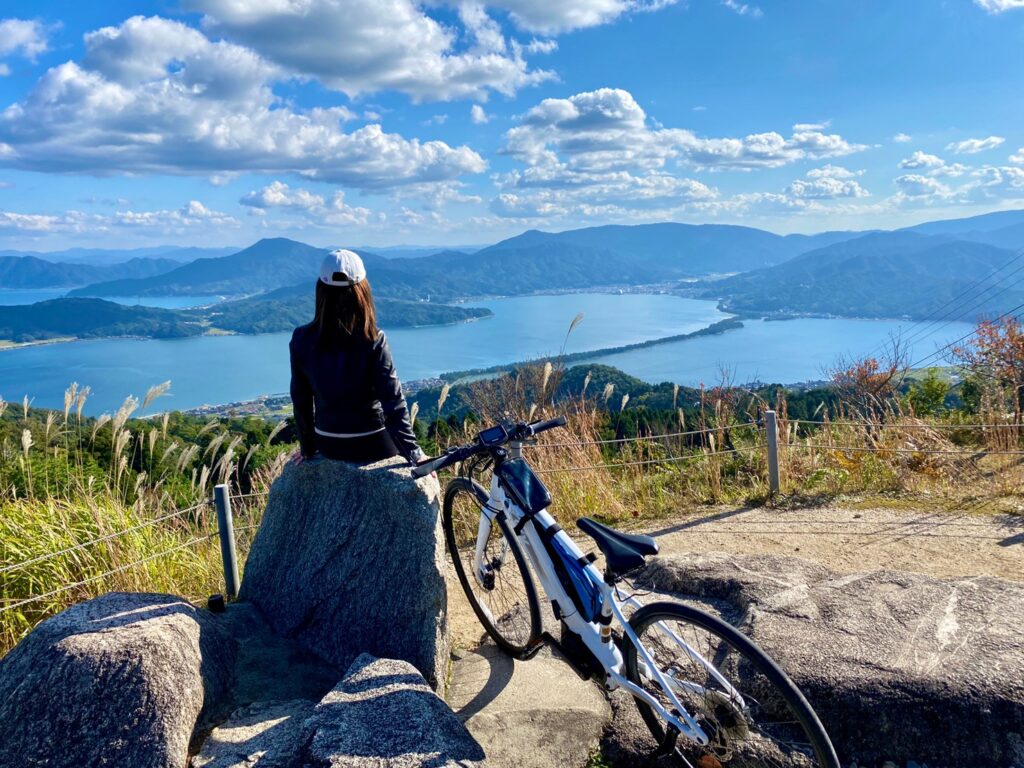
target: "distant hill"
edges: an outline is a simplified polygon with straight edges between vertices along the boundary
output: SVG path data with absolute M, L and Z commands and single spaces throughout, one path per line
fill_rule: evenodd
M 239 295 L 260 293 L 297 283 L 303 279 L 314 282 L 326 250 L 284 238 L 263 239 L 243 250 L 228 256 L 199 259 L 164 274 L 148 278 L 113 280 L 96 283 L 72 292 L 73 296 L 148 296 L 171 295 Z
M 388 259 L 421 258 L 445 251 L 457 251 L 472 253 L 487 247 L 487 245 L 428 246 L 405 245 L 401 246 L 367 246 L 338 246 L 349 248 L 358 253 L 368 252 L 376 254 Z
M 276 290 L 263 295 L 219 304 L 207 309 L 192 311 L 212 326 L 221 329 L 246 334 L 290 331 L 297 326 L 310 322 L 314 314 L 314 286 L 306 281 L 297 285 Z M 377 297 L 375 301 L 378 323 L 383 329 L 446 324 L 492 316 L 492 312 L 488 309 L 391 299 Z
M 126 249 L 94 248 L 84 248 L 78 247 L 64 250 L 47 252 L 16 250 L 0 250 L 0 256 L 31 256 L 51 262 L 81 264 L 96 266 L 107 266 L 124 263 L 136 259 L 164 258 L 183 263 L 199 258 L 224 256 L 236 252 L 241 249 L 228 247 L 212 248 L 163 245 L 147 247 Z
M 911 231 L 929 235 L 958 235 L 974 232 L 981 233 L 992 232 L 1011 226 L 1024 224 L 1024 210 L 1010 210 L 995 212 L 971 217 L 928 222 L 905 228 L 903 231 Z
M 722 309 L 743 314 L 818 314 L 863 317 L 924 317 L 966 290 L 1015 258 L 1013 252 L 986 244 L 924 235 L 909 230 L 873 234 L 818 249 L 776 266 L 731 277 L 707 286 L 704 296 L 722 298 Z M 1002 286 L 986 292 L 982 286 L 970 295 L 977 300 L 965 302 L 961 310 L 967 319 L 1003 310 L 1024 300 L 1024 288 L 1011 289 L 995 297 Z
M 116 275 L 122 277 L 145 278 L 165 273 L 181 266 L 181 262 L 167 258 L 134 258 L 115 266 L 98 266 L 48 261 L 34 256 L 7 256 L 0 256 L 0 288 L 17 289 L 56 288 L 78 286 L 112 278 Z
M 374 289 L 380 296 L 400 299 L 442 301 L 473 296 L 522 294 L 543 291 L 667 282 L 706 274 L 735 272 L 778 263 L 810 248 L 850 236 L 846 233 L 781 236 L 751 228 L 719 225 L 652 224 L 648 225 L 597 227 L 558 233 L 528 232 L 473 253 L 448 250 L 417 258 L 388 259 L 362 250 Z M 165 274 L 147 279 L 106 281 L 72 292 L 81 296 L 220 294 L 239 296 L 266 292 L 307 280 L 313 282 L 325 250 L 278 237 L 262 241 L 231 256 L 198 260 Z
M 134 306 L 126 306 L 98 299 L 56 299 L 23 306 L 0 306 L 0 338 L 20 343 L 65 337 L 84 338 L 127 336 L 141 336 L 159 338 L 183 337 L 201 334 L 204 328 L 180 311 Z
M 551 255 L 567 245 L 578 249 L 592 249 L 620 257 L 617 279 L 622 282 L 621 272 L 628 272 L 631 267 L 663 269 L 668 273 L 661 277 L 693 277 L 716 273 L 742 272 L 779 263 L 802 252 L 829 242 L 850 237 L 851 233 L 826 233 L 814 236 L 800 235 L 781 236 L 762 230 L 747 227 L 727 225 L 694 225 L 674 223 L 659 223 L 628 226 L 611 225 L 554 233 L 531 230 L 482 250 L 478 255 L 510 250 L 522 257 L 535 253 Z
M 746 278 L 733 278 L 706 289 L 711 296 L 727 290 L 728 305 L 753 311 L 777 311 L 874 316 L 900 316 L 922 311 L 922 306 L 956 294 L 957 287 L 946 282 L 978 278 L 968 270 L 972 260 L 965 249 L 946 253 L 958 266 L 950 276 L 935 275 L 922 263 L 900 262 L 900 258 L 943 243 L 966 242 L 1001 251 L 1012 248 L 1024 231 L 1024 211 L 1007 211 L 980 217 L 924 224 L 894 232 L 826 232 L 813 235 L 779 235 L 750 227 L 669 223 L 594 227 L 554 233 L 531 230 L 473 253 L 447 250 L 416 258 L 387 258 L 361 249 L 375 293 L 379 298 L 444 304 L 460 298 L 675 283 L 713 276 L 766 274 L 779 280 L 774 297 Z M 263 240 L 232 255 L 201 259 L 162 274 L 146 277 L 100 281 L 71 293 L 78 296 L 226 295 L 236 297 L 254 297 L 305 282 L 312 286 L 325 250 L 292 240 L 277 238 Z M 862 261 L 839 268 L 836 261 L 854 255 Z M 915 280 L 907 292 L 891 281 Z M 842 247 L 857 242 L 850 252 Z

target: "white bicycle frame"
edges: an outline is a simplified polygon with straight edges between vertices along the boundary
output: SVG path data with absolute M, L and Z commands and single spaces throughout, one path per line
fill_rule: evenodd
M 678 680 L 660 670 L 625 618 L 623 608 L 639 608 L 642 604 L 633 597 L 624 597 L 617 588 L 607 583 L 592 562 L 584 566 L 589 578 L 600 589 L 602 622 L 588 621 L 580 614 L 573 599 L 565 592 L 539 532 L 556 524 L 554 518 L 545 510 L 535 514 L 516 537 L 548 599 L 557 603 L 561 620 L 578 635 L 605 671 L 605 687 L 609 692 L 621 687 L 646 703 L 663 719 L 685 737 L 702 745 L 709 744 L 708 736 L 679 700 L 677 692 L 704 695 L 707 689 L 695 683 Z M 482 576 L 490 566 L 485 560 L 485 549 L 495 517 L 503 512 L 513 533 L 526 513 L 505 493 L 496 474 L 492 479 L 488 501 L 482 508 L 471 576 L 483 587 Z M 637 649 L 641 676 L 656 681 L 675 711 L 670 713 L 654 696 L 625 677 L 623 657 L 617 645 L 611 641 L 610 621 L 613 617 L 618 622 L 625 636 Z M 736 706 L 746 709 L 743 698 L 712 664 L 662 622 L 659 627 L 693 660 L 704 667 Z M 560 530 L 553 536 L 565 549 L 582 562 L 584 555 L 565 531 Z M 522 443 L 509 443 L 509 458 L 522 458 Z M 508 551 L 501 551 L 499 560 L 504 561 Z

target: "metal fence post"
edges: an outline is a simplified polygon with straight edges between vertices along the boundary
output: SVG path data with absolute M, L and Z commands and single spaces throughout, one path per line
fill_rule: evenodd
M 226 596 L 230 599 L 237 597 L 239 582 L 239 577 L 233 525 L 233 519 L 228 485 L 220 484 L 214 487 L 215 504 L 217 513 L 218 527 L 225 581 Z
M 765 412 L 766 422 L 767 452 L 769 488 L 772 495 L 778 494 L 780 487 L 778 432 L 776 413 L 773 409 Z

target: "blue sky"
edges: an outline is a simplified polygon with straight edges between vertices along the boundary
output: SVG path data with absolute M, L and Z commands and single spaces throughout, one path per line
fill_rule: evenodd
M 485 244 L 530 228 L 557 230 L 596 224 L 659 221 L 741 223 L 782 232 L 897 226 L 1024 205 L 1024 0 L 866 0 L 744 3 L 737 0 L 496 0 L 490 3 L 398 0 L 176 0 L 169 2 L 7 2 L 0 20 L 0 248 L 128 247 L 158 244 L 243 245 L 263 236 L 290 236 L 317 244 Z

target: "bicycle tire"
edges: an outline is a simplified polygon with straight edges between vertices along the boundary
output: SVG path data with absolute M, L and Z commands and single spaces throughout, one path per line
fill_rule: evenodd
M 455 508 L 459 499 L 468 497 L 477 510 L 476 521 L 467 532 L 471 537 L 469 551 L 470 563 L 475 547 L 476 533 L 480 511 L 489 496 L 480 485 L 467 478 L 452 479 L 446 487 L 443 508 L 443 521 L 447 546 L 459 581 L 479 621 L 496 644 L 512 657 L 522 660 L 528 658 L 540 640 L 541 622 L 539 601 L 526 559 L 511 529 L 503 512 L 496 515 L 488 545 L 495 543 L 499 549 L 502 541 L 512 556 L 518 578 L 507 566 L 507 562 L 495 569 L 495 586 L 488 590 L 467 572 L 464 555 L 460 553 L 460 540 L 456 529 Z M 521 580 L 522 588 L 521 597 L 525 605 L 520 602 L 510 606 L 518 619 L 514 634 L 512 622 L 506 619 L 507 613 L 496 618 L 490 605 L 484 605 L 474 586 L 484 593 L 493 594 L 498 593 L 497 579 L 507 572 L 512 582 Z
M 803 754 L 794 751 L 788 759 L 793 765 L 815 765 L 821 768 L 841 768 L 830 740 L 817 715 L 800 690 L 779 666 L 751 640 L 731 625 L 705 612 L 687 605 L 673 602 L 658 602 L 641 607 L 631 618 L 629 624 L 641 642 L 647 629 L 659 622 L 672 621 L 693 626 L 729 645 L 767 681 L 790 709 L 814 753 L 815 763 L 793 760 Z M 754 719 L 737 726 L 735 708 L 731 708 L 731 721 L 723 727 L 719 722 L 723 698 L 728 703 L 726 695 L 711 691 L 718 695 L 710 701 L 714 708 L 709 724 L 712 730 L 722 735 L 721 750 L 729 747 L 725 740 L 743 734 L 743 727 L 749 733 Z M 661 745 L 665 736 L 665 727 L 653 708 L 634 696 L 640 714 L 657 742 Z M 721 762 L 720 755 L 715 753 L 716 746 L 703 747 L 688 740 L 680 749 L 690 749 L 698 759 L 709 753 L 721 766 L 772 765 L 787 763 L 743 762 Z M 627 676 L 630 681 L 642 687 L 636 647 L 628 639 L 623 638 Z M 721 653 L 720 647 L 716 652 L 714 664 L 720 672 L 719 660 Z M 704 695 L 704 712 L 709 707 L 709 697 Z M 729 680 L 733 686 L 739 688 L 737 681 Z M 785 720 L 790 731 L 794 726 Z M 760 725 L 757 732 L 763 736 Z M 742 746 L 742 740 L 734 743 Z M 644 644 L 650 654 L 651 648 Z M 727 733 L 731 727 L 734 733 Z

